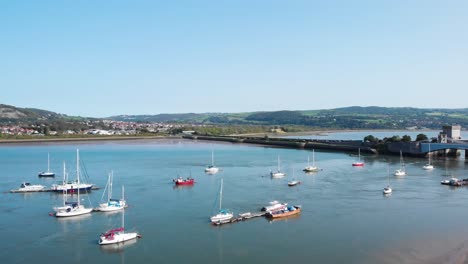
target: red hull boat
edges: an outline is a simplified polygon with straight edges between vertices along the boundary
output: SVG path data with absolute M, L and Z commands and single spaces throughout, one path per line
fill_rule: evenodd
M 193 178 L 190 178 L 184 179 L 181 177 L 178 178 L 173 180 L 174 181 L 176 185 L 193 185 L 194 183 L 195 182 Z

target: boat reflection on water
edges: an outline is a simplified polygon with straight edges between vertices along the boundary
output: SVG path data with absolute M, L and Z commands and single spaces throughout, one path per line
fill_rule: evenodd
M 100 245 L 100 250 L 105 253 L 109 254 L 113 254 L 120 253 L 124 252 L 124 249 L 129 247 L 137 243 L 137 239 L 132 239 L 134 240 L 128 240 L 124 242 L 111 244 L 104 245 Z
M 193 184 L 191 185 L 175 185 L 177 184 L 173 185 L 173 190 L 187 189 L 191 189 L 195 186 Z

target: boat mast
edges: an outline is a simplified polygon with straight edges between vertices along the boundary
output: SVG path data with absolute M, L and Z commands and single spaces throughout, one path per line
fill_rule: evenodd
M 66 165 L 64 160 L 63 163 L 63 171 L 64 185 L 62 186 L 66 186 L 65 187 L 63 191 L 63 205 L 65 208 L 66 204 L 66 200 L 67 190 L 66 181 L 67 183 L 66 174 Z
M 47 172 L 50 172 L 50 155 L 48 152 L 48 167 Z
M 113 175 L 113 171 L 111 171 L 109 175 L 108 182 L 109 186 L 108 195 L 108 200 L 109 202 L 112 196 L 112 189 Z
M 280 158 L 278 154 L 278 167 L 277 171 L 280 172 Z
M 222 204 L 222 197 L 223 183 L 223 177 L 221 180 L 220 195 L 220 202 L 219 209 L 221 212 Z
M 212 162 L 212 167 L 214 167 L 214 150 L 212 150 L 212 156 L 211 154 Z
M 125 233 L 124 222 L 124 218 L 125 212 L 124 214 L 125 210 L 122 210 L 122 227 L 123 231 L 121 232 Z M 124 187 L 122 184 L 122 198 L 124 195 Z
M 315 153 L 313 148 L 313 162 L 312 166 L 315 167 Z
M 77 149 L 77 157 L 76 161 L 77 163 L 76 167 L 77 166 L 76 170 L 77 176 L 77 193 L 78 203 L 78 207 L 80 204 L 80 180 L 79 173 L 80 175 L 79 162 L 79 149 Z
M 360 161 L 360 148 L 358 148 L 358 161 Z

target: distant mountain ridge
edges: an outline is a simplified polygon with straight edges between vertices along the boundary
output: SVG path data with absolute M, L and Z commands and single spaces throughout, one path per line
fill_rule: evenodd
M 239 113 L 205 113 L 142 115 L 125 115 L 109 117 L 109 119 L 123 121 L 133 121 L 172 122 L 206 124 L 239 124 L 262 125 L 295 125 L 315 127 L 319 128 L 354 129 L 360 128 L 369 129 L 400 129 L 410 127 L 423 127 L 439 129 L 441 125 L 456 123 L 468 128 L 468 108 L 458 109 L 447 109 L 435 108 L 427 109 L 407 107 L 383 107 L 371 106 L 367 107 L 353 106 L 340 108 L 319 110 L 296 110 L 266 111 Z
M 405 107 L 382 107 L 372 106 L 366 107 L 354 106 L 331 109 L 315 110 L 298 110 L 264 111 L 236 113 L 189 113 L 146 115 L 121 115 L 104 118 L 74 117 L 45 110 L 30 108 L 21 108 L 0 103 L 0 124 L 28 124 L 41 122 L 46 123 L 60 123 L 63 128 L 69 123 L 79 121 L 84 124 L 87 119 L 97 122 L 104 120 L 155 123 L 171 123 L 217 125 L 255 125 L 276 126 L 293 125 L 317 128 L 344 129 L 401 129 L 411 127 L 422 127 L 438 129 L 443 125 L 457 123 L 468 129 L 468 108 L 456 109 L 448 109 L 434 108 L 428 109 Z
M 60 114 L 53 112 L 45 110 L 32 108 L 21 108 L 4 104 L 0 104 L 0 122 L 8 122 L 12 123 L 21 122 L 28 122 L 28 121 L 32 122 L 42 120 L 48 120 L 61 119 L 68 118 L 68 115 Z

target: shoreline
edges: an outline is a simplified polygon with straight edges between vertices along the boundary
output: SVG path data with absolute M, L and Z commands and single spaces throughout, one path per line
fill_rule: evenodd
M 46 138 L 38 139 L 12 139 L 0 140 L 0 145 L 15 144 L 28 144 L 55 143 L 78 142 L 82 142 L 105 141 L 123 141 L 142 140 L 146 140 L 151 139 L 149 140 L 177 139 L 181 139 L 181 136 L 150 136 L 130 137 L 124 136 L 126 137 L 97 137 L 75 138 L 50 138 L 44 139 Z
M 105 141 L 120 141 L 145 140 L 182 139 L 182 135 L 178 135 L 174 136 L 123 136 L 115 137 L 111 136 L 99 137 L 67 138 L 46 138 L 24 139 L 0 139 L 0 145 L 15 144 L 32 144 L 51 143 L 82 142 Z M 240 137 L 262 137 L 266 135 L 272 138 L 278 138 L 290 136 L 304 136 L 308 135 L 325 136 L 332 133 L 354 132 L 371 131 L 378 132 L 401 131 L 406 131 L 410 132 L 419 131 L 433 131 L 429 129 L 420 130 L 388 129 L 377 129 L 373 130 L 363 129 L 345 129 L 341 130 L 327 129 L 323 130 L 317 130 L 294 132 L 288 132 L 278 133 L 276 132 L 260 133 L 233 134 L 225 136 Z
M 291 132 L 285 132 L 277 133 L 279 132 L 256 133 L 236 134 L 226 135 L 229 136 L 242 136 L 246 137 L 253 136 L 264 136 L 266 135 L 273 138 L 289 136 L 304 136 L 308 135 L 325 136 L 332 133 L 353 132 L 362 132 L 366 131 L 379 132 L 404 131 L 413 132 L 421 132 L 421 133 L 429 131 L 434 131 L 436 130 L 428 129 L 413 130 L 403 129 L 335 129 L 325 129 L 323 130 L 313 130 L 309 131 Z

